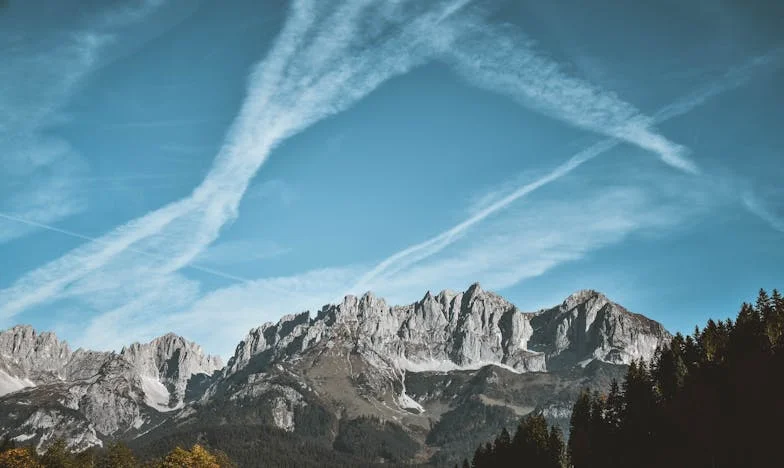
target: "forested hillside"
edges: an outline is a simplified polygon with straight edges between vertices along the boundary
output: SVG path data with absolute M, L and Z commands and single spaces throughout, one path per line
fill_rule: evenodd
M 518 466 L 521 460 L 528 467 L 645 467 L 678 466 L 719 468 L 781 466 L 780 425 L 784 417 L 784 299 L 776 289 L 771 295 L 761 289 L 755 304 L 743 304 L 735 320 L 717 321 L 712 320 L 689 336 L 676 335 L 668 346 L 658 351 L 652 362 L 632 362 L 623 383 L 614 382 L 607 394 L 584 391 L 573 407 L 568 444 L 559 446 L 557 429 L 549 429 L 541 416 L 530 416 L 523 420 L 514 436 L 504 431 L 492 442 L 478 448 L 472 462 L 465 460 L 464 465 L 477 467 Z

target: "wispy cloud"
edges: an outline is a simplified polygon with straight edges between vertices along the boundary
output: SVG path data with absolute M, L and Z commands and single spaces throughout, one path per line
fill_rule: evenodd
M 84 210 L 87 205 L 87 200 L 74 178 L 87 170 L 86 162 L 66 140 L 47 134 L 47 129 L 57 122 L 59 112 L 95 66 L 101 52 L 114 38 L 113 29 L 140 19 L 157 7 L 160 1 L 148 1 L 141 4 L 108 11 L 101 15 L 88 19 L 87 26 L 76 31 L 52 31 L 50 39 L 54 45 L 33 43 L 33 50 L 17 41 L 7 48 L 0 47 L 0 62 L 4 63 L 0 71 L 0 164 L 3 168 L 0 210 L 41 223 L 53 223 Z M 31 224 L 14 223 L 5 221 L 0 226 L 0 243 L 25 235 L 33 229 Z
M 436 290 L 467 284 L 480 279 L 484 285 L 493 289 L 503 289 L 524 280 L 538 276 L 564 263 L 576 261 L 601 248 L 618 243 L 637 232 L 668 231 L 677 226 L 685 219 L 701 212 L 706 207 L 684 204 L 682 195 L 664 200 L 654 184 L 639 187 L 620 184 L 612 186 L 580 188 L 578 198 L 566 200 L 545 199 L 533 204 L 516 206 L 503 216 L 487 221 L 468 239 L 457 243 L 438 255 L 399 271 L 390 273 L 378 278 L 371 288 L 396 302 L 412 301 L 411 291 Z
M 89 236 L 55 226 L 42 223 L 10 214 L 0 212 L 0 219 L 3 219 L 35 228 L 46 230 L 74 238 L 83 240 L 98 244 L 105 243 L 104 239 Z M 249 280 L 228 273 L 196 264 L 190 264 L 185 267 L 217 276 L 226 279 L 239 282 L 246 282 Z M 159 260 L 166 260 L 157 254 L 141 250 L 132 247 L 127 249 L 128 253 Z
M 685 157 L 686 149 L 655 132 L 654 125 L 688 111 L 713 96 L 745 81 L 720 82 L 648 118 L 618 97 L 565 74 L 516 31 L 489 31 L 466 0 L 424 2 L 353 0 L 334 5 L 312 0 L 294 0 L 287 20 L 276 42 L 248 78 L 247 96 L 208 174 L 189 196 L 133 220 L 27 274 L 0 293 L 0 319 L 8 319 L 32 307 L 65 298 L 75 298 L 100 314 L 90 319 L 81 342 L 109 347 L 168 328 L 197 337 L 206 335 L 203 319 L 220 315 L 226 324 L 211 332 L 213 344 L 232 342 L 251 325 L 322 302 L 333 301 L 337 291 L 360 291 L 373 285 L 394 295 L 413 286 L 412 280 L 442 277 L 457 282 L 481 272 L 502 286 L 539 273 L 617 240 L 644 227 L 668 226 L 681 212 L 656 210 L 636 187 L 621 187 L 571 205 L 553 205 L 549 208 L 562 214 L 548 223 L 523 206 L 512 220 L 493 217 L 526 195 L 565 176 L 588 161 L 626 141 L 656 153 L 669 164 L 687 172 L 696 172 L 696 166 Z M 445 57 L 471 83 L 515 97 L 520 102 L 566 122 L 611 137 L 576 154 L 547 173 L 500 195 L 490 196 L 480 209 L 453 227 L 417 245 L 407 247 L 368 270 L 351 265 L 333 269 L 315 270 L 291 277 L 248 280 L 201 265 L 223 228 L 235 219 L 253 178 L 278 145 L 315 123 L 350 107 L 387 80 L 437 57 Z M 185 274 L 191 267 L 233 280 L 237 283 L 202 296 L 199 283 Z M 482 224 L 489 231 L 485 242 L 445 257 L 433 257 Z M 504 232 L 517 232 L 526 242 L 514 243 Z M 604 212 L 607 224 L 583 217 Z M 588 234 L 581 235 L 574 229 L 584 224 Z M 575 221 L 572 226 L 561 226 L 559 219 Z M 500 246 L 512 245 L 505 256 Z M 528 228 L 538 221 L 541 230 Z
M 249 329 L 269 321 L 275 321 L 282 315 L 312 310 L 328 303 L 334 303 L 362 271 L 355 265 L 336 268 L 315 269 L 292 276 L 270 277 L 222 288 L 208 293 L 181 311 L 170 315 L 152 318 L 154 325 L 149 332 L 149 337 L 159 334 L 161 330 L 170 329 L 196 339 L 211 351 L 227 357 L 231 355 L 238 340 L 246 334 Z M 95 333 L 87 333 L 85 341 L 89 343 L 100 336 L 104 325 L 113 330 L 118 330 L 117 324 L 100 316 L 94 323 Z M 124 322 L 133 331 L 137 326 L 136 322 Z M 209 321 L 213 323 L 209 331 L 201 325 Z M 214 317 L 222 317 L 219 324 L 214 322 Z M 124 342 L 120 333 L 120 338 L 114 344 Z
M 280 256 L 290 252 L 291 249 L 272 241 L 261 239 L 245 239 L 241 240 L 222 241 L 212 245 L 198 255 L 195 260 L 195 263 L 200 265 L 221 266 L 225 266 L 258 262 L 263 260 Z
M 474 85 L 509 96 L 520 103 L 575 126 L 596 132 L 609 137 L 635 145 L 658 154 L 664 162 L 678 169 L 691 173 L 698 173 L 698 168 L 694 162 L 687 158 L 687 149 L 669 140 L 654 130 L 655 121 L 612 92 L 596 87 L 590 83 L 565 73 L 560 65 L 537 51 L 532 41 L 510 26 L 505 30 L 488 28 L 479 21 L 469 34 L 464 36 L 447 52 L 446 59 L 459 73 Z
M 438 253 L 464 235 L 469 229 L 534 191 L 555 181 L 570 173 L 588 161 L 617 147 L 622 141 L 613 138 L 601 141 L 576 154 L 541 177 L 518 187 L 504 196 L 493 196 L 494 201 L 455 226 L 422 242 L 405 248 L 388 257 L 362 276 L 352 289 L 357 291 L 366 289 L 380 277 L 393 274 L 399 271 Z M 723 92 L 745 84 L 751 77 L 755 67 L 772 63 L 781 56 L 780 50 L 776 50 L 730 71 L 723 77 L 665 107 L 655 115 L 653 122 L 660 123 L 689 112 L 709 99 Z
M 780 232 L 784 233 L 784 210 L 774 210 L 772 206 L 763 199 L 751 191 L 746 191 L 742 196 L 742 201 L 744 205 L 749 211 L 757 216 L 768 224 L 774 229 Z M 782 202 L 782 206 L 784 206 L 784 202 Z
M 224 121 L 219 118 L 206 118 L 163 119 L 159 120 L 131 121 L 123 122 L 85 122 L 85 124 L 90 126 L 111 129 L 154 129 L 176 127 L 188 127 L 211 124 Z
M 221 228 L 236 218 L 239 204 L 252 178 L 280 142 L 322 119 L 347 108 L 390 78 L 403 73 L 424 62 L 433 53 L 433 45 L 451 41 L 452 37 L 437 27 L 464 1 L 428 2 L 427 6 L 414 2 L 399 2 L 380 6 L 376 3 L 357 0 L 345 3 L 337 9 L 319 2 L 295 0 L 284 28 L 267 56 L 252 72 L 245 101 L 208 175 L 191 195 L 132 221 L 50 263 L 23 276 L 9 288 L 0 292 L 0 315 L 6 319 L 32 306 L 68 296 L 96 302 L 98 289 L 110 295 L 110 301 L 102 301 L 101 307 L 115 301 L 126 318 L 151 305 L 144 298 L 167 310 L 172 310 L 169 301 L 160 299 L 165 293 L 158 285 L 171 283 L 169 276 L 192 263 L 217 237 Z M 128 295 L 109 288 L 102 279 L 109 278 L 121 288 L 133 289 L 134 306 L 121 303 Z M 168 279 L 150 282 L 147 289 L 140 291 L 138 277 Z

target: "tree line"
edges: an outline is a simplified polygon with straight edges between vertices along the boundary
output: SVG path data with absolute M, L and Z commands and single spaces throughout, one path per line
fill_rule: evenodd
M 105 450 L 90 449 L 79 452 L 70 451 L 65 442 L 61 440 L 55 441 L 41 456 L 30 446 L 18 447 L 11 440 L 5 439 L 0 444 L 0 468 L 184 468 L 236 468 L 235 464 L 221 451 L 210 451 L 198 444 L 192 446 L 190 450 L 176 447 L 163 458 L 144 461 L 139 461 L 131 450 L 125 445 L 120 442 L 113 443 Z
M 495 440 L 479 447 L 471 461 L 464 459 L 463 466 L 476 468 L 509 466 L 594 468 L 682 466 L 711 468 L 780 466 L 783 462 L 780 447 L 781 423 L 784 419 L 784 300 L 776 289 L 771 295 L 761 289 L 754 304 L 743 304 L 735 320 L 716 321 L 709 320 L 703 329 L 696 328 L 692 335 L 675 334 L 668 346 L 658 350 L 651 362 L 631 362 L 623 383 L 613 382 L 607 394 L 583 390 L 573 407 L 568 441 L 565 445 L 556 427 L 548 430 L 546 420 L 540 415 L 527 416 L 520 424 L 513 439 L 505 429 Z
M 567 442 L 558 427 L 550 427 L 542 414 L 529 415 L 520 422 L 513 436 L 505 429 L 492 441 L 479 446 L 471 460 L 464 459 L 463 468 L 522 466 L 533 468 L 605 468 L 679 466 L 714 468 L 781 466 L 779 442 L 784 414 L 784 299 L 776 289 L 770 295 L 761 289 L 754 304 L 743 304 L 735 320 L 716 321 L 708 319 L 706 326 L 687 336 L 677 333 L 666 347 L 658 350 L 651 362 L 632 362 L 622 383 L 613 381 L 607 393 L 583 391 L 573 406 Z M 224 468 L 236 466 L 225 453 L 198 445 L 185 449 L 178 446 L 159 458 L 139 461 L 131 449 L 119 442 L 104 448 L 72 453 L 63 441 L 56 441 L 40 456 L 30 447 L 18 447 L 7 439 L 0 442 L 0 468 L 69 468 L 73 467 L 120 468 Z M 352 431 L 347 431 L 342 442 L 352 447 L 371 445 L 373 457 L 399 455 L 392 452 L 412 450 L 394 431 L 369 433 L 363 419 Z M 298 458 L 303 465 L 330 461 L 328 451 L 282 439 L 276 457 L 269 466 L 285 465 Z M 248 438 L 234 433 L 229 439 L 249 443 Z M 275 444 L 264 444 L 256 450 L 268 453 Z

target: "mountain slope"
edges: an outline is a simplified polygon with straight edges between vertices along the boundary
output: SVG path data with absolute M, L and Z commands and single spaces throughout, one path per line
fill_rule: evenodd
M 1 423 L 0 430 L 24 439 L 42 417 L 68 419 L 68 440 L 80 439 L 79 448 L 110 438 L 130 439 L 138 446 L 157 446 L 203 428 L 270 428 L 318 447 L 334 449 L 375 462 L 431 461 L 444 464 L 472 452 L 478 442 L 534 410 L 563 425 L 568 419 L 572 403 L 582 387 L 605 388 L 612 378 L 620 377 L 631 359 L 648 358 L 671 337 L 660 324 L 632 313 L 595 291 L 579 291 L 554 308 L 526 314 L 500 296 L 474 284 L 463 292 L 427 293 L 421 300 L 407 306 L 392 306 L 368 292 L 361 297 L 347 296 L 341 303 L 325 306 L 313 317 L 308 313 L 287 316 L 249 331 L 226 366 L 217 371 L 220 364 L 192 343 L 170 334 L 146 344 L 126 347 L 119 354 L 70 351 L 50 336 L 34 338 L 42 342 L 36 355 L 36 345 L 10 345 L 18 357 L 0 360 L 13 379 L 29 379 L 36 387 L 20 390 L 0 398 L 0 406 L 22 416 Z M 89 409 L 99 402 L 112 416 L 99 417 Z M 232 455 L 244 459 L 250 449 L 238 447 Z M 28 342 L 33 335 L 27 329 L 21 333 Z
M 220 359 L 204 355 L 200 347 L 179 337 L 167 335 L 146 344 L 134 344 L 117 353 L 81 350 L 71 351 L 67 343 L 59 341 L 53 333 L 36 333 L 30 326 L 18 326 L 0 333 L 0 386 L 4 396 L 0 397 L 0 433 L 21 442 L 34 443 L 40 451 L 57 438 L 67 439 L 70 447 L 77 450 L 101 444 L 104 439 L 123 438 L 140 432 L 164 419 L 162 412 L 171 411 L 183 405 L 186 384 L 193 376 L 211 374 L 221 367 Z

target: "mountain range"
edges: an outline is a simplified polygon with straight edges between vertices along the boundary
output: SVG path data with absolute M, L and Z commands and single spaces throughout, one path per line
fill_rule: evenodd
M 220 449 L 251 466 L 264 437 L 317 447 L 356 462 L 428 462 L 439 465 L 461 460 L 502 427 L 511 427 L 526 413 L 542 412 L 552 423 L 567 427 L 573 402 L 582 388 L 606 390 L 612 378 L 621 378 L 631 360 L 648 359 L 672 337 L 661 324 L 629 311 L 594 290 L 576 291 L 556 307 L 525 313 L 502 297 L 475 284 L 463 292 L 443 291 L 406 306 L 392 306 L 369 292 L 360 297 L 346 296 L 341 303 L 325 306 L 313 316 L 307 312 L 286 317 L 250 330 L 226 365 L 194 343 L 170 333 L 144 344 L 134 343 L 117 352 L 75 351 L 51 332 L 38 333 L 29 326 L 19 326 L 0 332 L 0 434 L 43 451 L 55 440 L 64 439 L 73 450 L 81 450 L 119 440 L 152 454 L 171 448 L 172 444 L 191 438 L 217 445 L 230 432 L 232 443 Z M 239 440 L 253 433 L 257 443 Z M 282 445 L 267 443 L 268 450 Z

